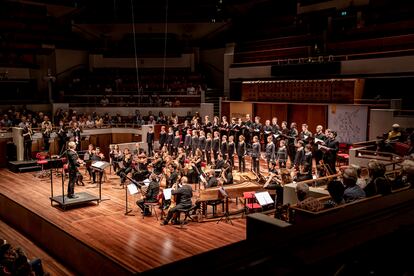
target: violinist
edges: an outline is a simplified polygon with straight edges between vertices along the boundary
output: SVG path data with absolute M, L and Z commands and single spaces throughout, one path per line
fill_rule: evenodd
M 73 125 L 73 130 L 74 141 L 76 145 L 76 149 L 78 152 L 81 148 L 81 130 L 77 121 Z
M 272 161 L 269 166 L 269 173 L 270 173 L 266 182 L 263 187 L 265 189 L 271 190 L 275 190 L 276 194 L 274 200 L 275 201 L 275 205 L 278 205 L 283 203 L 283 186 L 281 181 L 279 178 L 278 173 L 276 169 L 276 162 Z
M 142 181 L 147 178 L 149 174 L 146 164 L 147 164 L 147 160 L 146 156 L 142 156 L 134 155 L 133 158 L 133 163 L 132 170 L 133 168 L 132 174 L 132 178 L 137 181 Z
M 160 186 L 158 180 L 157 182 L 157 177 L 154 173 L 150 175 L 150 181 L 145 197 L 137 201 L 136 203 L 141 209 L 144 216 L 148 216 L 151 215 L 149 208 L 145 203 L 152 203 L 157 202 L 157 197 L 159 193 L 159 190 Z
M 132 162 L 132 155 L 130 152 L 129 148 L 125 148 L 123 153 L 122 160 L 123 161 L 119 162 L 119 166 L 120 168 L 117 173 L 120 177 L 121 181 L 120 186 L 122 186 L 125 184 L 126 178 L 125 176 L 132 170 L 131 166 Z
M 116 145 L 111 146 L 109 155 L 110 157 L 110 161 L 113 167 L 114 172 L 116 173 L 119 168 L 119 163 L 122 159 L 122 153 L 119 148 L 119 145 L 116 144 Z
M 221 179 L 222 177 L 223 183 L 224 185 L 233 184 L 233 180 L 232 167 L 230 163 L 231 162 L 227 162 L 223 167 L 221 174 Z
M 67 140 L 68 140 L 66 127 L 65 126 L 63 121 L 61 119 L 59 122 L 59 128 L 57 134 L 58 135 L 59 153 L 62 154 L 65 148 Z
M 181 147 L 179 147 L 178 150 L 178 155 L 176 159 L 176 163 L 177 161 L 183 168 L 185 160 L 186 159 L 186 155 L 184 149 Z
M 167 216 L 163 222 L 161 222 L 161 226 L 167 225 L 171 219 L 175 216 L 176 219 L 173 224 L 177 224 L 178 222 L 179 211 L 177 210 L 187 209 L 191 208 L 192 204 L 192 189 L 191 185 L 188 184 L 188 178 L 186 177 L 182 177 L 181 180 L 181 185 L 182 186 L 177 189 L 172 190 L 171 194 L 175 197 L 176 205 L 176 206 L 170 209 L 169 210 Z
M 95 152 L 93 144 L 89 144 L 88 146 L 88 150 L 86 151 L 84 155 L 84 159 L 83 159 L 86 165 L 86 169 L 88 172 L 90 179 L 95 179 L 95 177 L 93 175 L 93 171 L 91 167 L 92 160 L 92 156 L 96 155 L 95 154 Z M 95 181 L 92 182 L 95 183 Z
M 179 179 L 179 175 L 177 171 L 177 167 L 174 163 L 170 163 L 168 167 L 168 172 L 166 182 L 167 188 L 171 188 L 178 180 Z
M 49 142 L 50 136 L 52 132 L 53 129 L 52 124 L 49 120 L 48 116 L 45 115 L 43 118 L 44 118 L 44 120 L 41 124 L 43 140 L 44 142 L 44 149 L 45 151 L 49 151 L 50 144 Z
M 293 179 L 294 181 L 299 182 L 309 180 L 313 178 L 311 164 L 310 164 L 306 162 L 299 166 L 299 172 L 298 170 L 295 174 L 294 172 Z
M 217 187 L 216 186 L 218 185 L 218 181 L 215 175 L 215 171 L 213 170 L 209 170 L 207 176 L 207 180 L 206 178 L 207 183 L 205 183 L 205 188 Z
M 158 152 L 156 152 L 151 163 L 154 169 L 154 173 L 158 175 L 162 172 L 162 169 L 164 165 L 164 162 L 162 158 Z

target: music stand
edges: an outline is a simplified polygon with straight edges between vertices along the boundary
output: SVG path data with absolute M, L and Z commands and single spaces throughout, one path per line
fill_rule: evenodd
M 121 176 L 123 176 L 127 178 L 131 183 L 128 185 L 127 186 L 125 190 L 125 211 L 124 215 L 135 216 L 134 214 L 130 214 L 133 210 L 128 208 L 128 191 L 132 195 L 139 193 L 138 187 L 140 188 L 143 186 L 145 186 L 145 182 L 139 182 L 129 177 L 124 173 L 122 173 Z
M 96 171 L 103 174 L 104 170 L 111 165 L 107 162 L 105 161 L 96 161 L 91 164 L 91 168 Z M 108 198 L 102 199 L 102 177 L 99 177 L 98 185 L 99 187 L 99 201 L 108 200 L 110 199 Z
M 220 194 L 224 197 L 225 201 L 225 212 L 223 216 L 218 220 L 216 224 L 220 223 L 223 218 L 224 218 L 227 223 L 230 222 L 232 226 L 233 224 L 230 217 L 229 208 L 229 197 L 227 191 L 223 188 L 225 187 L 220 187 L 219 190 Z
M 269 193 L 270 192 L 265 191 L 263 192 L 259 192 L 254 194 L 254 196 L 259 204 L 262 208 L 263 210 L 263 207 L 269 205 L 269 204 L 273 204 L 274 202 Z

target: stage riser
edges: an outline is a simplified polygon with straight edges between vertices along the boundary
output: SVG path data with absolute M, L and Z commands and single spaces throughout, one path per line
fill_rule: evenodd
M 63 230 L 5 196 L 0 193 L 0 218 L 5 222 L 22 233 L 31 240 L 38 246 L 42 248 L 79 275 L 133 275 L 137 274 L 102 253 L 90 247 L 81 241 L 73 237 Z M 62 212 L 62 216 L 66 215 Z

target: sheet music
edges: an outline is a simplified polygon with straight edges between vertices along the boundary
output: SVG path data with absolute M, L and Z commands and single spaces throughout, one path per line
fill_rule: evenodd
M 148 179 L 146 179 L 142 182 L 146 185 L 144 186 L 149 186 L 149 185 L 151 181 Z
M 163 190 L 163 193 L 165 200 L 170 200 L 172 195 L 172 188 L 167 188 Z
M 100 168 L 105 165 L 105 162 L 101 161 L 97 161 L 92 164 L 95 168 L 96 167 Z
M 131 183 L 132 184 L 127 185 L 129 193 L 132 195 L 137 194 L 138 192 L 137 186 L 135 184 Z
M 274 138 L 277 138 L 281 135 L 278 134 L 273 134 Z
M 323 140 L 316 138 L 314 139 L 314 143 L 319 143 L 323 144 L 325 142 Z
M 274 203 L 274 202 L 269 193 L 269 192 L 266 191 L 264 192 L 255 193 L 255 197 L 261 206 Z

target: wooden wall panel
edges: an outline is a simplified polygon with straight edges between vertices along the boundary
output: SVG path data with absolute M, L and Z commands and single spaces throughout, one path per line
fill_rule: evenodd
M 272 117 L 272 104 L 254 104 L 254 113 L 253 111 L 254 116 L 259 116 L 261 119 L 260 123 L 261 122 L 264 126 L 265 120 L 273 118 Z M 252 118 L 253 120 L 255 119 L 253 118 Z
M 112 134 L 99 134 L 101 135 L 97 135 L 97 140 L 95 145 L 100 147 L 102 153 L 103 152 L 107 161 L 108 159 L 109 161 L 109 146 L 112 142 Z
M 278 119 L 278 123 L 280 127 L 280 125 L 282 121 L 286 121 L 288 117 L 288 104 L 272 104 L 272 115 L 271 117 L 277 117 Z M 270 119 L 272 118 L 268 118 Z
M 288 123 L 290 128 L 290 122 L 296 122 L 298 127 L 298 130 L 300 130 L 301 126 L 302 123 L 306 123 L 308 120 L 308 105 L 304 105 L 294 104 L 288 106 Z
M 320 124 L 321 125 L 325 128 L 327 128 L 328 123 L 327 118 L 327 112 L 328 106 L 326 105 L 309 105 L 308 108 L 308 119 L 307 123 L 309 127 L 309 130 L 313 133 L 315 133 L 316 127 L 316 126 Z
M 112 136 L 112 143 L 117 144 L 124 143 L 128 143 L 132 141 L 133 139 L 133 134 L 127 133 L 113 133 Z
M 221 116 L 226 116 L 228 119 L 230 115 L 230 103 L 228 102 L 222 102 L 221 105 Z M 211 121 L 213 121 L 213 118 L 210 118 Z

